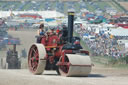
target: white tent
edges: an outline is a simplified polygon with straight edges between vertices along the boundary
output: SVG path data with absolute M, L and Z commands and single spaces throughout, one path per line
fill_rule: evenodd
M 128 29 L 125 29 L 120 27 L 116 29 L 111 29 L 111 31 L 109 33 L 115 36 L 128 36 Z
M 61 13 L 56 11 L 11 11 L 13 12 L 9 11 L 0 11 L 0 17 L 6 17 L 10 16 L 11 13 L 15 14 L 14 15 L 26 13 L 36 13 L 40 14 L 43 18 L 51 18 L 64 17 L 64 14 Z
M 0 11 L 0 18 L 5 17 L 6 17 L 10 16 L 11 12 L 9 11 Z

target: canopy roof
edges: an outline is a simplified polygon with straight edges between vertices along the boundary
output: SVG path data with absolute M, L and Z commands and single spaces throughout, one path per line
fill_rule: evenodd
M 9 11 L 0 11 L 0 17 L 7 17 L 13 14 L 15 15 L 20 14 L 26 13 L 24 14 L 29 13 L 29 14 L 32 13 L 38 14 L 42 16 L 42 18 L 53 18 L 60 17 L 64 17 L 64 14 L 61 13 L 56 11 L 11 11 L 13 12 Z
M 120 27 L 120 28 L 115 29 L 111 29 L 111 31 L 109 33 L 115 36 L 128 36 L 128 29 L 125 29 Z

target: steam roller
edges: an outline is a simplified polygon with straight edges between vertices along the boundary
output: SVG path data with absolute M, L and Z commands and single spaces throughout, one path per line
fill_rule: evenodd
M 90 74 L 92 66 L 91 60 L 89 56 L 89 52 L 82 49 L 82 47 L 80 44 L 80 38 L 78 37 L 74 37 L 73 34 L 73 26 L 74 12 L 70 11 L 72 12 L 68 12 L 68 27 L 64 26 L 63 27 L 63 28 L 59 33 L 47 32 L 47 35 L 39 36 L 37 38 L 37 43 L 32 44 L 29 51 L 28 56 L 28 64 L 30 72 L 31 72 L 34 74 L 40 75 L 41 74 L 45 71 L 43 70 L 56 70 L 57 73 L 63 76 L 87 76 Z

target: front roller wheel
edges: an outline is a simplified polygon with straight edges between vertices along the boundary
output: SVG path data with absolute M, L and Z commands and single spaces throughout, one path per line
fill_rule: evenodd
M 29 70 L 34 74 L 39 74 L 37 75 L 41 74 L 43 74 L 41 73 L 45 70 L 46 62 L 45 58 L 46 56 L 46 52 L 45 48 L 43 44 L 33 44 L 30 49 L 29 51 L 28 58 L 28 62 Z
M 69 64 L 70 64 L 69 60 L 67 56 L 65 56 L 64 63 L 65 61 L 65 65 L 59 65 L 59 71 L 58 69 L 59 72 L 58 73 L 63 76 L 67 76 L 69 71 Z M 60 62 L 62 62 L 62 56 L 59 61 Z
M 62 63 L 63 61 L 62 56 L 59 61 L 59 62 L 63 64 L 59 65 L 59 71 L 62 76 L 88 76 L 88 74 L 90 74 L 92 66 L 91 63 L 90 57 L 88 56 L 81 55 L 77 54 L 66 54 L 64 59 L 64 63 Z

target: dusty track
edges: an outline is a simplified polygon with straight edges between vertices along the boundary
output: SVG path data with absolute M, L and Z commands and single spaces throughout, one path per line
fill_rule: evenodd
M 92 72 L 89 76 L 90 77 L 64 77 L 57 75 L 55 71 L 45 71 L 43 75 L 34 75 L 29 72 L 28 69 L 14 70 L 7 70 L 1 69 L 0 72 L 0 85 L 128 85 L 127 79 L 128 77 L 128 70 L 115 69 L 111 68 L 106 68 L 97 64 L 93 67 Z M 15 37 L 19 37 L 22 45 L 18 46 L 17 49 L 20 52 L 24 47 L 28 52 L 29 47 L 31 43 L 35 42 L 35 38 L 34 37 L 36 33 L 36 31 L 9 31 L 9 34 L 13 35 Z M 27 62 L 25 61 L 21 63 L 24 63 L 27 67 Z
M 92 73 L 88 76 L 90 77 L 64 77 L 57 75 L 55 71 L 45 71 L 43 75 L 34 75 L 30 73 L 27 69 L 17 70 L 0 70 L 0 85 L 128 85 L 127 79 L 128 77 L 128 71 L 126 74 L 125 71 L 118 70 L 110 68 L 106 68 L 96 67 L 98 66 L 94 67 Z
M 8 35 L 9 34 L 16 38 L 20 38 L 21 44 L 22 45 L 18 45 L 17 48 L 17 49 L 19 52 L 24 49 L 24 48 L 28 51 L 32 43 L 35 43 L 36 41 L 35 35 L 37 34 L 36 30 L 31 30 L 33 31 L 29 30 L 25 31 L 27 30 L 22 30 L 20 31 L 8 31 Z
M 37 35 L 37 31 L 35 30 L 21 30 L 19 31 L 8 31 L 8 34 L 11 35 L 15 38 L 20 38 L 21 44 L 22 45 L 17 45 L 17 49 L 19 57 L 21 54 L 21 52 L 24 48 L 28 54 L 29 49 L 32 44 L 36 42 L 36 40 L 35 36 Z M 21 66 L 22 64 L 21 68 L 26 68 L 27 66 L 27 59 L 21 58 L 21 63 L 22 61 Z M 13 46 L 8 46 L 8 48 L 12 47 Z M 25 57 L 27 57 L 26 55 Z

